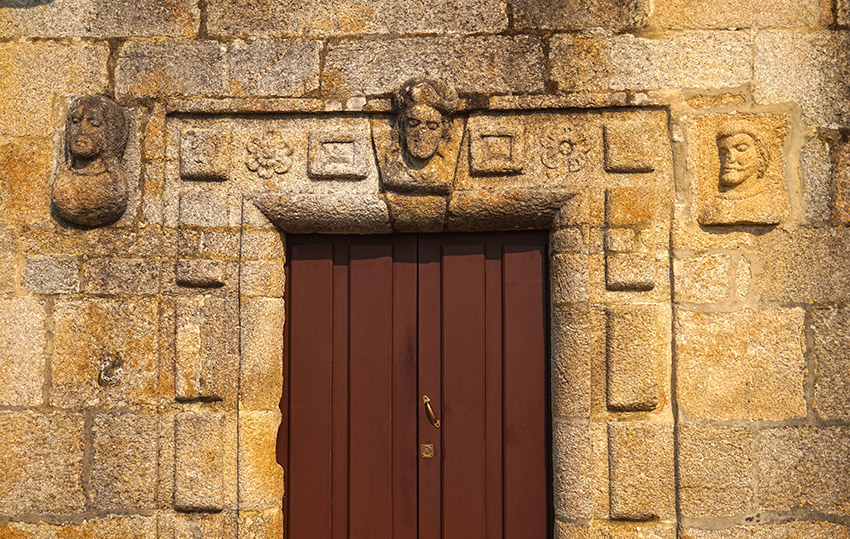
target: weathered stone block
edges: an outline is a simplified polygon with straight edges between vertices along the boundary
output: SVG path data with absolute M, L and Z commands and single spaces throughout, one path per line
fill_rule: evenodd
M 68 514 L 83 511 L 85 502 L 82 482 L 83 468 L 84 441 L 83 434 L 84 422 L 82 414 L 61 413 L 12 412 L 1 411 L 0 416 L 0 432 L 8 433 L 0 438 L 0 454 L 4 455 L 4 471 L 0 475 L 0 514 L 13 515 L 30 513 L 47 514 Z
M 783 221 L 788 215 L 788 202 L 785 172 L 784 145 L 790 130 L 790 116 L 775 114 L 711 114 L 696 117 L 688 127 L 688 167 L 696 179 L 695 192 L 699 224 L 705 225 L 774 225 Z
M 177 285 L 182 287 L 207 289 L 224 287 L 228 282 L 235 272 L 235 264 L 221 261 L 205 260 L 194 260 L 182 259 L 177 261 L 175 271 L 175 280 Z
M 697 313 L 678 310 L 676 317 L 677 392 L 681 411 L 694 419 L 781 419 L 807 416 L 804 394 L 806 362 L 804 356 L 804 310 L 796 308 L 757 311 L 750 310 L 728 313 Z
M 841 124 L 850 112 L 850 66 L 846 61 L 846 52 L 850 43 L 850 37 L 846 33 L 825 31 L 803 33 L 777 30 L 759 32 L 755 38 L 754 93 L 759 103 L 781 103 L 794 102 L 802 108 L 804 120 L 813 125 Z
M 691 88 L 710 89 L 722 87 L 737 87 L 745 84 L 751 79 L 751 38 L 740 32 L 691 32 L 669 35 L 660 39 L 636 37 L 629 33 L 611 36 L 591 36 L 575 34 L 555 35 L 551 42 L 552 77 L 561 91 L 600 91 L 645 90 L 671 88 Z
M 581 302 L 589 300 L 589 273 L 588 268 L 590 261 L 588 255 L 578 254 L 565 254 L 552 257 L 551 273 L 552 293 L 553 303 L 557 304 Z
M 175 434 L 176 462 L 174 496 L 175 508 L 180 511 L 218 511 L 223 509 L 225 504 L 225 452 L 230 449 L 225 442 L 225 414 L 186 412 L 178 415 L 175 420 Z
M 588 2 L 572 2 L 568 0 L 561 0 L 554 2 L 548 2 L 544 0 L 518 0 L 513 3 L 514 24 L 520 28 L 532 28 L 562 30 L 594 29 L 599 28 L 615 31 L 639 28 L 646 24 L 649 16 L 649 3 L 645 0 L 629 0 L 625 1 L 609 0 L 595 0 Z
M 239 416 L 239 506 L 241 510 L 257 510 L 280 507 L 283 495 L 283 471 L 275 459 L 278 427 L 281 419 L 280 411 L 243 412 Z
M 781 427 L 766 430 L 761 433 L 759 448 L 760 456 L 758 497 L 761 510 L 786 511 L 796 508 L 804 508 L 824 514 L 850 515 L 850 460 L 846 458 L 850 451 L 850 430 L 846 427 Z
M 836 19 L 837 24 L 845 28 L 850 26 L 850 1 L 846 0 L 837 0 Z
M 33 297 L 18 297 L 0 300 L 0 356 L 0 404 L 15 406 L 34 406 L 41 403 L 45 372 L 45 347 L 47 342 L 44 305 Z
M 730 295 L 731 267 L 731 257 L 726 254 L 707 254 L 682 258 L 673 258 L 673 264 L 675 299 L 677 302 L 692 303 L 712 303 L 726 300 Z
M 207 230 L 197 230 L 183 228 L 178 231 L 177 256 L 192 258 L 198 257 L 221 258 L 234 258 L 239 252 L 239 234 L 234 232 Z
M 239 511 L 239 527 L 240 531 L 250 537 L 261 537 L 271 539 L 283 539 L 283 525 L 282 512 L 278 509 L 271 509 L 260 511 Z
M 151 404 L 159 397 L 158 362 L 158 302 L 148 299 L 125 300 L 90 299 L 71 301 L 57 301 L 54 311 L 54 352 L 51 364 L 52 370 L 51 401 L 59 406 L 121 406 L 129 404 Z
M 733 528 L 717 530 L 688 527 L 683 528 L 681 538 L 686 539 L 793 539 L 797 538 L 814 539 L 850 539 L 850 529 L 845 525 L 827 522 L 805 522 L 790 522 L 779 524 L 767 524 L 752 526 L 737 526 Z
M 572 309 L 568 310 L 554 309 L 552 313 L 552 390 L 552 413 L 554 417 L 590 417 L 591 403 L 591 370 L 594 357 L 601 358 L 598 363 L 604 362 L 604 340 L 605 322 L 603 314 L 596 311 Z
M 829 23 L 829 12 L 824 7 L 824 3 L 819 0 L 758 0 L 754 3 L 743 0 L 726 0 L 713 4 L 711 9 L 705 9 L 705 5 L 696 0 L 667 0 L 656 5 L 652 21 L 661 27 L 675 29 L 686 29 L 709 28 L 718 29 L 741 28 L 812 27 Z
M 217 512 L 199 512 L 187 513 L 162 512 L 158 514 L 158 532 L 157 539 L 185 539 L 189 538 L 218 539 L 229 539 L 242 535 L 238 530 L 238 517 L 236 511 L 225 510 Z
M 230 94 L 241 96 L 264 96 L 299 97 L 319 90 L 319 73 L 321 42 L 302 39 L 253 39 L 249 41 L 235 40 L 228 49 Z M 263 13 L 272 13 L 271 6 L 282 6 L 278 1 L 273 4 L 263 6 Z M 249 4 L 242 4 L 244 10 L 250 5 L 254 8 L 259 7 Z
M 617 291 L 644 291 L 654 289 L 656 282 L 656 261 L 654 253 L 606 253 L 606 284 L 608 290 Z
M 811 326 L 814 337 L 813 346 L 813 354 L 815 361 L 815 379 L 814 410 L 820 418 L 828 420 L 847 420 L 850 416 L 850 309 L 845 307 L 814 310 Z
M 152 516 L 130 515 L 112 515 L 88 519 L 73 523 L 61 524 L 11 522 L 0 526 L 0 537 L 11 539 L 55 539 L 111 538 L 132 539 L 152 539 L 157 538 L 157 518 Z
M 655 193 L 653 188 L 629 187 L 606 189 L 606 223 L 608 227 L 620 227 L 642 225 L 648 225 L 653 222 L 654 212 Z
M 56 127 L 53 121 L 53 97 L 67 97 L 83 94 L 96 94 L 104 91 L 108 84 L 107 61 L 109 50 L 107 43 L 79 42 L 60 43 L 49 41 L 8 41 L 0 44 L 0 71 L 3 75 L 0 85 L 0 135 L 33 135 L 50 136 Z M 41 179 L 46 184 L 49 174 Z M 37 203 L 44 203 L 45 199 L 37 199 Z M 52 152 L 52 148 L 48 154 L 48 163 Z M 21 166 L 28 161 L 22 160 Z
M 616 421 L 608 424 L 610 487 L 610 515 L 612 519 L 625 520 L 649 520 L 669 517 L 675 515 L 675 496 L 673 430 L 672 425 L 643 422 Z
M 593 504 L 594 482 L 593 467 L 596 461 L 594 451 L 593 427 L 589 424 L 556 423 L 553 427 L 553 455 L 554 477 L 555 511 L 558 516 L 573 519 L 591 518 L 593 514 Z
M 400 232 L 438 232 L 444 230 L 446 225 L 447 201 L 445 197 L 439 196 L 411 196 L 393 193 L 385 193 L 384 199 L 387 205 L 393 229 Z
M 245 262 L 241 265 L 240 282 L 241 284 L 240 293 L 246 296 L 283 297 L 285 281 L 284 260 L 275 260 L 273 261 L 251 261 Z
M 36 294 L 70 294 L 80 292 L 80 260 L 76 257 L 65 257 L 33 256 L 28 257 L 22 273 L 21 282 L 22 288 Z
M 26 225 L 50 222 L 50 182 L 53 145 L 49 139 L 38 137 L 12 138 L 8 142 L 0 141 L 0 222 Z M 0 92 L 0 111 L 4 110 L 2 102 L 4 96 Z M 0 118 L 0 130 L 5 119 L 14 116 L 10 114 L 4 118 Z M 0 73 L 2 73 L 2 64 L 0 64 Z
M 759 252 L 761 268 L 754 283 L 757 297 L 760 301 L 774 302 L 815 303 L 840 302 L 850 300 L 850 268 L 846 263 L 845 249 L 850 242 L 850 229 L 839 227 L 822 227 L 814 228 L 802 227 L 792 231 L 783 230 L 757 237 L 753 247 Z
M 238 368 L 238 303 L 235 298 L 187 297 L 178 299 L 176 303 L 176 350 L 175 395 L 178 400 L 212 399 L 219 400 L 235 394 Z
M 754 435 L 751 429 L 744 427 L 722 427 L 687 425 L 679 425 L 678 432 L 679 503 L 683 516 L 697 518 L 744 514 L 752 509 L 753 490 L 750 476 Z
M 163 42 L 129 41 L 119 49 L 115 75 L 117 96 L 125 96 L 216 95 L 226 94 L 228 89 L 225 77 L 227 66 L 224 49 L 220 43 L 212 41 L 171 41 Z
M 828 161 L 829 168 L 825 171 L 828 176 L 834 176 L 827 179 L 832 181 L 826 185 L 832 187 L 835 216 L 842 224 L 850 223 L 850 141 L 846 139 L 835 145 L 834 158 Z M 832 174 L 832 162 L 829 161 L 834 161 L 834 174 Z M 827 210 L 829 210 L 828 203 L 827 198 Z
M 330 96 L 363 95 L 379 95 L 392 91 L 410 78 L 426 72 L 452 85 L 460 92 L 491 93 L 530 92 L 543 91 L 543 68 L 544 62 L 541 43 L 536 37 L 477 36 L 475 37 L 403 38 L 396 39 L 343 41 L 329 47 L 322 75 L 324 92 Z
M 89 489 L 94 505 L 100 509 L 113 510 L 136 510 L 154 507 L 155 502 L 158 458 L 158 419 L 154 416 L 143 416 L 132 414 L 116 413 L 114 414 L 99 414 L 95 417 L 92 428 L 93 447 Z
M 234 0 L 213 0 L 209 8 L 209 28 L 211 33 L 224 36 L 241 35 L 281 35 L 285 34 L 330 36 L 337 35 L 368 34 L 443 33 L 499 32 L 508 26 L 504 0 L 485 0 L 459 5 L 446 0 L 438 0 L 427 4 L 414 0 L 379 0 L 365 4 L 347 0 L 321 1 L 317 0 L 299 1 L 290 0 L 261 5 L 247 4 Z
M 140 295 L 157 294 L 160 289 L 161 264 L 158 260 L 142 259 L 94 258 L 83 263 L 84 291 L 91 294 L 135 294 Z
M 230 167 L 230 132 L 226 130 L 208 129 L 185 129 L 181 134 L 180 157 L 180 174 L 182 179 L 204 181 L 223 181 L 228 179 Z
M 230 202 L 226 194 L 217 190 L 208 192 L 198 192 L 194 191 L 181 193 L 179 201 L 179 224 L 205 227 L 226 227 L 230 221 L 229 217 L 231 209 Z
M 245 410 L 276 410 L 280 401 L 283 386 L 282 373 L 283 337 L 284 316 L 285 312 L 282 299 L 260 298 L 244 298 L 241 303 L 241 360 L 240 403 Z
M 17 244 L 17 235 L 15 229 L 11 227 L 0 227 L 0 260 L 0 293 L 6 293 L 14 291 L 16 287 L 16 276 L 18 263 L 16 258 Z
M 651 411 L 662 405 L 664 380 L 667 333 L 663 327 L 660 305 L 623 305 L 609 307 L 607 315 L 607 403 L 609 409 L 619 411 Z
M 132 0 L 59 0 L 47 3 L 37 0 L 22 0 L 0 6 L 0 37 L 153 37 L 167 36 L 172 37 L 193 37 L 198 28 L 199 11 L 192 0 Z

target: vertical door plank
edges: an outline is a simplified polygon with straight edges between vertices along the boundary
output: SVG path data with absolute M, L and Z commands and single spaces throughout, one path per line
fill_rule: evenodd
M 443 337 L 442 454 L 444 539 L 485 539 L 485 518 L 486 496 L 485 465 L 486 437 L 484 419 L 486 415 L 485 382 L 485 360 L 486 344 L 485 321 L 485 254 L 483 244 L 460 244 L 444 245 L 442 263 Z
M 505 368 L 504 397 L 506 403 L 504 441 L 505 463 L 505 539 L 530 539 L 547 537 L 548 531 L 547 479 L 548 474 L 547 429 L 546 339 L 545 256 L 544 247 L 505 245 L 503 259 L 504 302 L 504 346 Z
M 431 444 L 435 449 L 435 457 L 429 459 L 419 458 L 419 493 L 418 497 L 419 513 L 419 539 L 440 539 L 442 535 L 442 483 L 441 462 L 443 451 L 441 447 L 442 429 L 435 429 L 426 416 L 421 398 L 424 394 L 429 396 L 433 407 L 438 416 L 442 415 L 441 398 L 442 393 L 441 354 L 442 343 L 441 320 L 441 270 L 440 263 L 441 253 L 439 236 L 419 235 L 418 254 L 418 328 L 419 392 L 417 396 L 418 418 L 418 444 Z
M 349 534 L 353 538 L 392 539 L 392 294 L 392 249 L 390 245 L 366 245 L 352 245 L 349 272 L 349 418 L 350 423 L 349 500 Z
M 418 456 L 417 433 L 418 396 L 417 377 L 417 252 L 416 235 L 401 235 L 393 238 L 392 319 L 392 348 L 393 364 L 392 379 L 393 445 L 392 450 L 393 478 L 392 507 L 393 539 L 417 539 L 417 474 Z
M 348 472 L 349 452 L 349 437 L 348 408 L 349 398 L 348 375 L 348 315 L 349 245 L 347 241 L 336 240 L 334 245 L 333 292 L 333 334 L 328 336 L 332 338 L 333 353 L 332 426 L 332 472 L 331 479 L 332 501 L 332 539 L 348 539 L 348 508 L 349 476 Z M 302 358 L 308 362 L 310 358 Z
M 485 381 L 486 415 L 484 419 L 486 432 L 485 452 L 486 482 L 486 538 L 503 539 L 503 533 L 503 362 L 502 339 L 502 245 L 498 238 L 491 235 L 487 242 L 487 255 L 485 265 L 486 293 L 486 352 Z
M 333 279 L 332 244 L 293 245 L 290 270 L 292 287 L 290 294 L 289 321 L 291 334 L 289 356 L 288 377 L 285 386 L 288 391 L 288 421 L 290 438 L 287 477 L 288 512 L 287 516 L 289 537 L 307 537 L 318 539 L 331 539 L 330 524 L 332 509 L 330 488 L 331 480 L 331 385 L 333 353 L 330 336 L 333 332 L 332 301 Z

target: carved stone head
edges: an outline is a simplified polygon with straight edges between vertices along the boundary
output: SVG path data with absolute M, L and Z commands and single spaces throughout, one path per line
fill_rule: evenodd
M 719 178 L 721 188 L 731 189 L 743 184 L 749 180 L 757 179 L 763 176 L 767 168 L 768 158 L 763 136 L 757 126 L 749 122 L 736 121 L 725 124 L 721 127 L 717 135 L 717 145 L 721 164 Z
M 122 164 L 122 160 L 128 138 L 128 124 L 123 109 L 111 99 L 101 96 L 84 96 L 74 101 L 69 109 L 65 131 L 66 165 L 57 175 L 53 183 L 51 194 L 53 207 L 58 217 L 67 222 L 86 227 L 102 226 L 118 220 L 126 209 L 128 201 L 128 188 Z
M 397 114 L 398 130 L 401 147 L 409 158 L 420 163 L 431 159 L 438 151 L 441 143 L 449 136 L 453 115 L 457 112 L 459 101 L 456 91 L 450 86 L 440 81 L 419 77 L 407 81 L 395 94 L 394 103 Z

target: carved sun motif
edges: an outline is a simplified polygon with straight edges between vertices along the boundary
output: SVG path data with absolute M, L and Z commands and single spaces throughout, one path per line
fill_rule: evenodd
M 569 172 L 576 172 L 582 169 L 586 161 L 589 149 L 586 144 L 586 140 L 583 134 L 575 132 L 570 128 L 562 126 L 548 130 L 540 143 L 543 149 L 541 160 L 546 167 L 553 170 L 560 169 L 565 169 Z
M 270 178 L 275 174 L 284 174 L 290 169 L 292 161 L 291 157 L 293 152 L 291 148 L 279 132 L 270 131 L 265 133 L 262 137 L 253 137 L 246 145 L 248 155 L 245 162 L 248 169 L 257 173 L 259 177 L 266 179 Z

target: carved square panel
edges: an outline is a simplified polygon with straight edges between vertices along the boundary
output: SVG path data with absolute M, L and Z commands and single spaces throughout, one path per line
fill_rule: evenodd
M 469 120 L 470 148 L 470 172 L 474 175 L 519 173 L 523 170 L 525 159 L 524 129 L 518 125 L 505 125 L 490 117 L 474 117 Z
M 342 132 L 311 132 L 309 136 L 308 151 L 308 175 L 314 179 L 342 179 L 359 180 L 367 177 L 369 170 L 369 159 L 371 155 L 371 150 L 368 139 L 360 132 L 344 131 Z
M 656 122 L 645 121 L 642 117 L 635 117 L 606 124 L 604 128 L 604 164 L 606 172 L 617 173 L 645 173 L 654 171 L 656 156 L 663 152 L 664 145 L 663 134 Z
M 640 252 L 632 253 L 620 253 L 608 252 L 606 256 L 606 286 L 608 290 L 617 291 L 646 291 L 654 288 L 656 276 L 655 258 L 653 254 Z
M 185 180 L 204 181 L 223 181 L 228 179 L 230 168 L 230 162 L 231 132 L 222 130 L 201 128 L 184 129 L 181 134 L 180 157 L 180 170 L 181 178 Z

